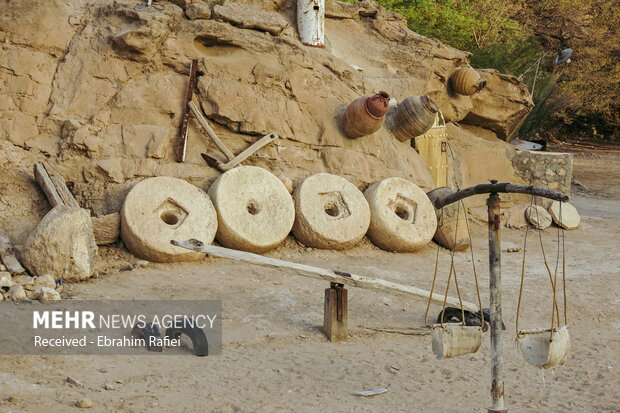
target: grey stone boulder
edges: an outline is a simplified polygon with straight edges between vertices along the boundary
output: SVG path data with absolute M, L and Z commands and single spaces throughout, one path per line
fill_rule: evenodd
M 82 280 L 90 278 L 93 273 L 93 267 L 97 251 L 90 215 L 88 211 L 84 209 L 59 205 L 51 210 L 42 220 L 26 241 L 22 256 L 23 263 L 31 274 L 38 276 L 49 274 L 53 276 L 55 280 Z

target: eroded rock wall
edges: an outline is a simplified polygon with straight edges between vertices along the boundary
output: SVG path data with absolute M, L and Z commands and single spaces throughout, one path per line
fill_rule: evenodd
M 468 54 L 409 31 L 403 18 L 368 1 L 353 4 L 327 1 L 325 49 L 302 46 L 295 31 L 295 2 L 286 0 L 211 3 L 199 0 L 159 1 L 164 10 L 150 10 L 136 7 L 141 1 L 22 0 L 0 4 L 0 164 L 5 172 L 0 179 L 0 226 L 7 228 L 20 242 L 49 208 L 31 176 L 33 162 L 46 160 L 65 177 L 81 205 L 100 215 L 119 210 L 126 192 L 139 180 L 151 176 L 166 175 L 181 178 L 205 189 L 221 173 L 203 163 L 200 152 L 217 152 L 195 120 L 190 121 L 187 161 L 177 164 L 173 154 L 183 111 L 190 59 L 199 59 L 198 94 L 194 97 L 218 135 L 235 154 L 265 134 L 276 131 L 281 138 L 247 161 L 297 181 L 322 170 L 344 176 L 361 188 L 386 177 L 397 176 L 412 180 L 426 190 L 432 189 L 432 181 L 421 158 L 409 144 L 397 141 L 386 128 L 360 139 L 348 140 L 339 129 L 339 117 L 344 107 L 355 98 L 385 89 L 399 101 L 411 95 L 427 94 L 438 103 L 448 122 L 478 122 L 504 139 L 513 132 L 532 104 L 521 83 L 492 71 L 484 73 L 491 86 L 492 99 L 448 95 L 446 87 L 448 77 L 456 68 L 468 66 Z M 507 101 L 500 114 L 492 111 L 499 101 Z M 460 154 L 464 160 L 473 156 L 465 150 Z

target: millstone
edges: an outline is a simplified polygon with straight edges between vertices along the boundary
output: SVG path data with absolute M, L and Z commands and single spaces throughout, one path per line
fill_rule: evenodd
M 155 177 L 144 180 L 133 187 L 125 199 L 121 214 L 121 236 L 128 249 L 136 256 L 153 262 L 171 262 L 204 259 L 204 254 L 187 250 L 170 244 L 171 239 L 182 240 L 195 238 L 205 243 L 212 243 L 217 227 L 217 216 L 209 196 L 202 190 L 183 180 L 170 177 Z
M 295 215 L 293 201 L 283 182 L 274 175 L 265 169 L 253 166 L 239 166 L 224 173 L 213 183 L 208 192 L 212 199 L 218 215 L 218 228 L 216 237 L 221 244 L 227 247 L 257 253 L 261 253 L 271 250 L 280 244 L 289 233 L 293 225 Z
M 535 228 L 540 229 L 544 229 L 550 226 L 552 222 L 552 218 L 548 211 L 538 205 L 533 206 L 528 206 L 525 211 L 526 218 Z
M 361 191 L 349 181 L 339 176 L 326 173 L 319 173 L 306 178 L 295 190 L 293 195 L 295 202 L 295 223 L 293 227 L 293 232 L 297 239 L 305 245 L 317 248 L 342 250 L 352 247 L 362 239 L 368 228 L 370 221 L 370 212 L 368 204 Z
M 426 245 L 433 237 L 437 228 L 437 219 L 434 207 L 424 191 L 412 182 L 404 179 L 395 177 L 386 179 L 371 185 L 364 194 L 370 206 L 371 214 L 371 221 L 368 233 L 369 238 L 382 249 L 400 252 L 412 252 Z
M 580 216 L 576 208 L 567 202 L 562 203 L 561 208 L 561 215 L 560 212 L 560 202 L 554 200 L 549 210 L 551 216 L 556 224 L 561 227 L 568 230 L 573 230 L 578 228 L 580 221 Z

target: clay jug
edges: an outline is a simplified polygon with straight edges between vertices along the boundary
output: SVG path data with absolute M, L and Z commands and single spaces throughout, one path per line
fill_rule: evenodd
M 471 67 L 459 69 L 452 73 L 449 80 L 452 89 L 459 94 L 469 96 L 474 94 L 486 87 L 486 81 L 482 80 L 478 72 Z
M 347 137 L 352 138 L 357 138 L 371 134 L 380 129 L 383 124 L 386 114 L 389 108 L 390 95 L 386 91 L 381 91 L 373 96 L 366 96 L 358 98 L 349 104 L 343 116 L 343 129 Z
M 466 250 L 470 245 L 467 225 L 465 212 L 462 205 L 458 208 L 458 203 L 453 203 L 443 208 L 443 210 L 436 210 L 438 225 L 433 239 L 442 246 L 452 251 L 457 251 Z M 445 187 L 441 187 L 428 192 L 427 195 L 433 204 L 437 198 L 448 195 L 454 192 L 449 188 Z
M 397 139 L 403 142 L 421 135 L 428 131 L 432 126 L 435 120 L 435 116 L 439 109 L 436 103 L 426 95 L 422 96 L 411 96 L 402 101 L 398 106 L 392 127 L 392 131 Z

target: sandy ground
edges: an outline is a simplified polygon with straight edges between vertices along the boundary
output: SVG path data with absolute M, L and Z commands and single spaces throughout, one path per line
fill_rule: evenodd
M 328 283 L 278 271 L 211 258 L 199 263 L 167 265 L 156 264 L 130 271 L 117 270 L 136 258 L 101 249 L 102 260 L 114 265 L 91 282 L 69 285 L 66 295 L 74 299 L 223 299 L 224 354 L 201 358 L 190 356 L 0 356 L 0 411 L 23 412 L 78 411 L 75 400 L 88 397 L 95 403 L 91 411 L 127 412 L 166 411 L 200 412 L 205 411 L 346 411 L 483 412 L 490 403 L 490 357 L 488 332 L 478 353 L 438 362 L 432 354 L 430 337 L 376 332 L 365 327 L 418 327 L 424 324 L 425 303 L 355 288 L 349 288 L 349 340 L 342 343 L 329 343 L 322 333 L 323 291 Z M 504 365 L 506 404 L 511 412 L 570 412 L 618 411 L 620 404 L 620 348 L 618 336 L 619 271 L 617 265 L 617 243 L 620 237 L 620 152 L 615 150 L 576 152 L 574 177 L 590 190 L 576 190 L 572 200 L 583 216 L 579 230 L 566 233 L 567 267 L 571 351 L 567 364 L 545 372 L 525 363 L 516 345 L 514 327 L 522 254 L 503 253 L 504 318 L 507 328 L 504 335 Z M 290 239 L 270 256 L 397 281 L 429 289 L 437 250 L 434 243 L 413 255 L 382 252 L 367 241 L 351 251 L 339 252 L 305 249 Z M 548 326 L 551 298 L 539 244 L 531 242 L 521 327 Z M 488 307 L 488 274 L 486 228 L 478 223 L 473 226 L 475 260 L 481 280 L 483 299 Z M 455 256 L 462 290 L 469 301 L 476 301 L 469 252 Z M 522 246 L 524 231 L 502 229 L 503 249 Z M 389 386 L 390 392 L 373 398 L 356 397 L 353 392 Z M 555 258 L 555 227 L 544 232 L 546 253 Z M 445 286 L 449 255 L 444 249 L 440 253 L 440 276 Z M 84 386 L 79 388 L 66 382 L 67 375 L 80 380 Z M 104 383 L 115 383 L 116 390 L 104 390 Z M 431 312 L 435 318 L 441 307 L 433 304 Z M 23 399 L 17 403 L 6 401 L 10 395 Z

